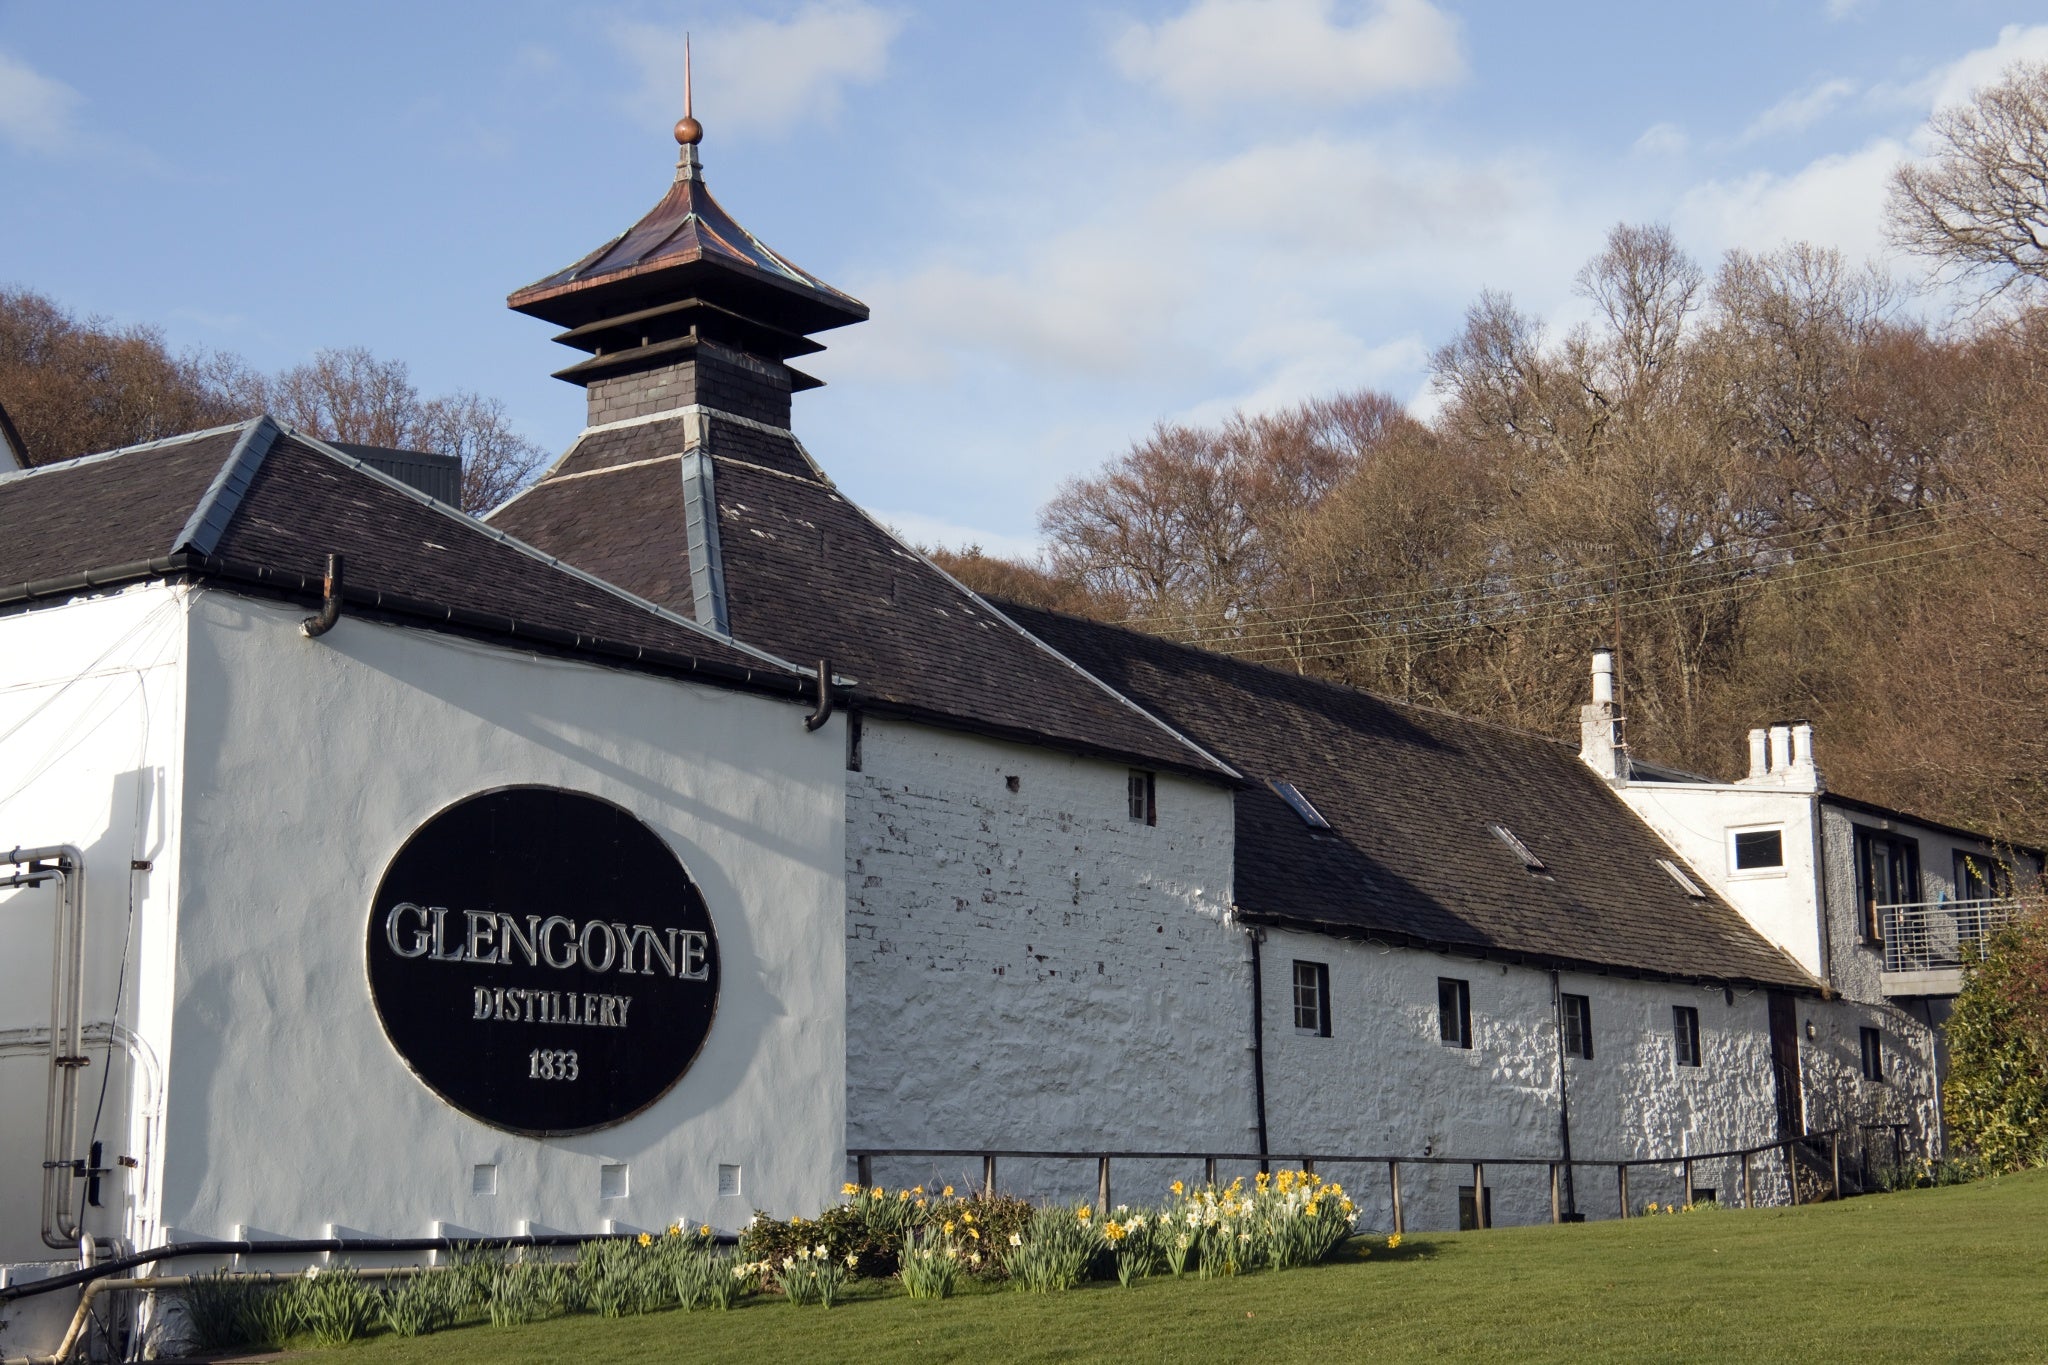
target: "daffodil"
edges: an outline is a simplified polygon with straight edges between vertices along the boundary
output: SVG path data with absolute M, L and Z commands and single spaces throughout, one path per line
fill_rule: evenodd
M 705 1224 L 700 1227 L 700 1236 L 708 1237 L 712 1235 L 713 1231 L 712 1226 Z
M 950 1199 L 954 1196 L 954 1187 L 948 1185 L 943 1187 L 942 1193 L 942 1197 Z
M 644 1248 L 652 1245 L 653 1238 L 649 1233 L 643 1232 L 638 1235 L 637 1244 Z
M 1184 1181 L 1176 1180 L 1168 1187 L 1176 1197 L 1184 1196 L 1185 1190 Z
M 853 1183 L 849 1182 L 842 1185 L 841 1196 L 851 1196 L 859 1193 L 861 1187 Z
M 1398 1232 L 1388 1235 L 1386 1246 L 1390 1250 L 1396 1249 L 1400 1246 L 1402 1239 L 1402 1234 Z

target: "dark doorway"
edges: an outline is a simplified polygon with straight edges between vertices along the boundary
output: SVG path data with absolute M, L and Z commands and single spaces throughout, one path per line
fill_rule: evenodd
M 1767 993 L 1772 1065 L 1778 1115 L 1779 1137 L 1788 1138 L 1802 1135 L 1804 1130 L 1800 1090 L 1800 1077 L 1796 1009 L 1793 997 L 1788 993 L 1774 990 Z

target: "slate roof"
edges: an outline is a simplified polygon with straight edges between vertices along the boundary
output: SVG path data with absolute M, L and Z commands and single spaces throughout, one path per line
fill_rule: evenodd
M 1568 747 L 1543 737 L 1458 717 L 1075 617 L 998 602 L 1019 623 L 1250 778 L 1237 794 L 1235 896 L 1241 914 L 1255 922 L 1649 976 L 1816 989 L 1817 984 L 1716 896 L 1690 897 L 1658 864 L 1673 854 Z M 1329 832 L 1313 831 L 1266 782 L 1292 782 L 1329 822 Z M 1489 827 L 1506 826 L 1546 867 L 1535 874 Z
M 792 696 L 815 691 L 815 682 L 762 651 L 718 637 L 547 557 L 331 447 L 262 419 L 0 477 L 0 604 L 58 597 L 119 581 L 180 577 L 298 597 L 317 596 L 328 553 L 344 554 L 347 611 L 537 646 L 548 650 Z
M 738 447 L 714 418 L 711 435 L 729 626 L 733 633 L 783 658 L 809 662 L 829 656 L 836 672 L 854 678 L 856 703 L 865 708 L 1000 737 L 1214 777 L 1228 776 L 1205 754 L 1035 640 L 895 538 L 817 475 L 792 438 L 774 467 L 721 453 Z M 645 462 L 641 449 L 683 450 L 682 419 L 588 433 L 541 482 L 491 514 L 490 523 L 679 614 L 694 612 L 678 458 Z

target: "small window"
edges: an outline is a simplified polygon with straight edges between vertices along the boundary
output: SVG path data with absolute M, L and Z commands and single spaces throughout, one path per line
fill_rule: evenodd
M 1675 1054 L 1677 1065 L 1685 1067 L 1698 1067 L 1702 1065 L 1698 1010 L 1690 1006 L 1673 1006 L 1672 1013 Z
M 1130 821 L 1156 826 L 1156 774 L 1150 771 L 1133 769 L 1129 773 L 1128 783 L 1129 811 Z
M 1562 1019 L 1565 1054 L 1590 1060 L 1593 1056 L 1590 1000 L 1588 996 L 1567 993 L 1562 996 Z
M 1734 831 L 1731 836 L 1734 870 L 1739 871 L 1755 871 L 1784 868 L 1783 829 Z
M 719 1198 L 740 1197 L 742 1193 L 742 1167 L 737 1164 L 719 1164 L 717 1168 L 717 1183 Z
M 1883 1061 L 1882 1034 L 1878 1028 L 1864 1026 L 1860 1031 L 1861 1055 L 1861 1069 L 1863 1078 L 1868 1081 L 1880 1083 L 1885 1081 Z
M 629 1169 L 625 1163 L 605 1163 L 600 1165 L 600 1200 L 625 1199 L 629 1192 Z
M 1716 1187 L 1693 1187 L 1691 1194 L 1691 1203 L 1696 1206 L 1718 1204 Z
M 1439 978 L 1440 1041 L 1446 1046 L 1467 1049 L 1472 1048 L 1472 1034 L 1468 982 L 1460 979 Z
M 1268 784 L 1311 829 L 1328 830 L 1332 828 L 1330 824 L 1314 805 L 1290 782 L 1269 780 Z
M 1673 860 L 1661 858 L 1657 862 L 1679 887 L 1689 896 L 1695 899 L 1705 899 L 1706 892 L 1681 868 Z
M 1527 869 L 1533 872 L 1546 872 L 1546 866 L 1506 825 L 1495 823 L 1489 826 L 1491 832 L 1519 858 Z
M 1483 1227 L 1491 1227 L 1493 1223 L 1491 1209 L 1493 1191 L 1490 1186 L 1485 1189 L 1483 1201 L 1475 1201 L 1474 1187 L 1468 1185 L 1459 1187 L 1459 1227 L 1461 1231 L 1476 1230 Z M 1475 1203 L 1484 1202 L 1484 1220 L 1480 1219 Z
M 1324 963 L 1297 960 L 1293 964 L 1293 990 L 1294 1020 L 1297 1031 L 1324 1037 L 1331 1037 L 1331 1021 L 1328 965 Z

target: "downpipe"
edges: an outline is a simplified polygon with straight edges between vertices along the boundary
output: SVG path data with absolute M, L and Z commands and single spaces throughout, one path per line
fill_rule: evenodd
M 90 1063 L 83 1046 L 84 935 L 85 887 L 83 851 L 73 845 L 60 845 L 35 848 L 17 847 L 0 858 L 0 863 L 26 869 L 0 878 L 0 889 L 38 886 L 53 879 L 59 884 L 59 909 L 52 968 L 51 1001 L 51 1056 L 47 1098 L 42 1193 L 42 1240 L 48 1247 L 70 1249 L 78 1245 L 81 1229 L 70 1208 L 77 1126 L 77 1072 Z

